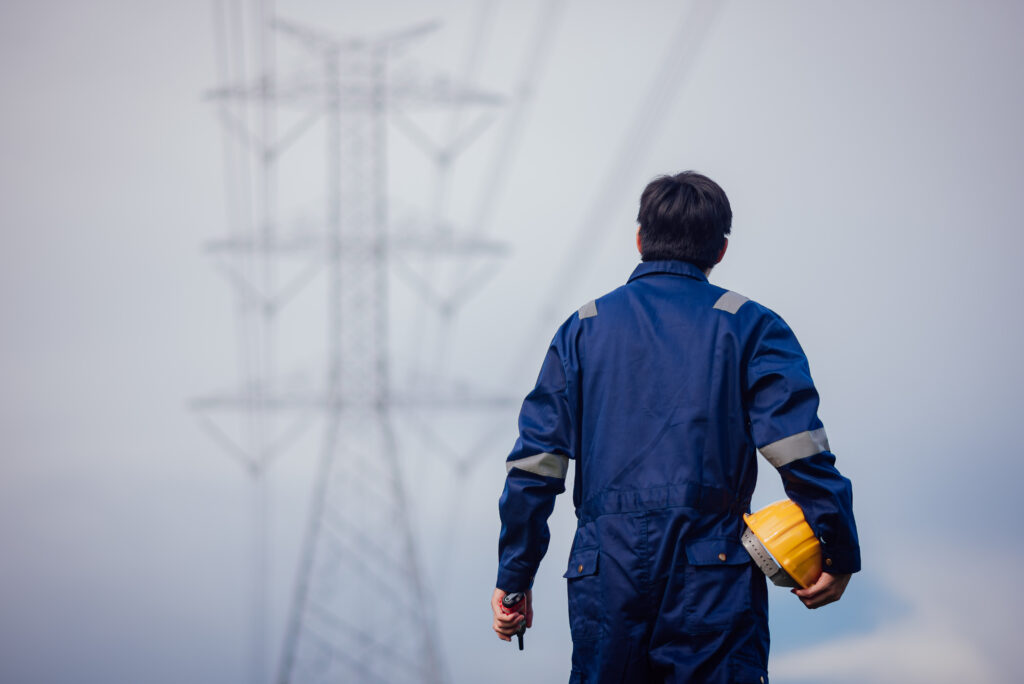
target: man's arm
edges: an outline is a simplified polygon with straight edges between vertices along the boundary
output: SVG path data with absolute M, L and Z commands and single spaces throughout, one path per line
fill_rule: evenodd
M 536 570 L 547 549 L 550 537 L 547 520 L 553 509 L 555 496 L 563 492 L 570 459 L 574 457 L 575 441 L 566 370 L 562 360 L 564 350 L 558 348 L 565 331 L 564 325 L 548 350 L 535 387 L 525 399 L 519 416 L 519 436 L 506 462 L 507 478 L 499 503 L 499 512 L 502 525 L 499 540 L 499 566 L 496 587 L 506 592 L 525 591 L 531 588 Z
M 860 570 L 860 549 L 853 513 L 851 484 L 835 467 L 835 457 L 830 451 L 825 430 L 817 415 L 819 399 L 811 378 L 806 358 L 792 331 L 780 318 L 771 313 L 764 321 L 757 335 L 747 367 L 747 397 L 752 436 L 763 456 L 778 470 L 788 496 L 800 506 L 809 525 L 822 543 L 824 574 L 814 586 L 794 592 L 810 608 L 839 600 L 851 574 Z

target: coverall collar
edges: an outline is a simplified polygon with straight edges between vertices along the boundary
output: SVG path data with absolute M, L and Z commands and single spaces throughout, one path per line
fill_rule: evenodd
M 662 260 L 660 261 L 649 261 L 640 263 L 635 269 L 627 281 L 629 282 L 648 275 L 659 273 L 665 273 L 689 277 L 704 282 L 708 282 L 708 278 L 700 268 L 693 264 L 688 262 L 676 260 Z

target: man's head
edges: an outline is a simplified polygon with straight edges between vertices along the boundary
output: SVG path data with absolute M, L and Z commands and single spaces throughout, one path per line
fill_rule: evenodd
M 728 199 L 721 187 L 707 177 L 692 171 L 686 171 L 673 176 L 660 176 L 649 183 L 642 193 L 637 220 L 640 224 L 638 243 L 643 261 L 674 259 L 690 262 L 707 272 L 722 259 L 731 228 L 732 214 Z

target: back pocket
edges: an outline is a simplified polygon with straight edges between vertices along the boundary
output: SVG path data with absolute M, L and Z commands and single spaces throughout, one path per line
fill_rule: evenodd
M 720 631 L 731 626 L 744 619 L 748 619 L 751 607 L 752 575 L 753 566 L 750 556 L 739 541 L 731 538 L 705 538 L 686 543 L 687 565 L 685 569 L 684 585 L 686 630 L 692 632 Z
M 601 635 L 602 601 L 600 579 L 598 574 L 600 555 L 599 549 L 595 547 L 583 549 L 574 549 L 570 555 L 566 573 L 568 601 L 570 629 L 574 641 L 595 638 Z

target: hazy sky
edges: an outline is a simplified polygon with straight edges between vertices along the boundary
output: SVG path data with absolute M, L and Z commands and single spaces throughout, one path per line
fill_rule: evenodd
M 1024 472 L 1017 437 L 1024 332 L 1018 300 L 1024 289 L 1018 196 L 1024 184 L 1024 96 L 1022 83 L 1024 4 L 1017 2 L 724 2 L 700 15 L 707 31 L 679 30 L 688 2 L 570 2 L 558 13 L 501 192 L 492 198 L 486 234 L 510 245 L 509 255 L 457 314 L 450 338 L 441 338 L 423 303 L 396 273 L 394 353 L 397 389 L 429 386 L 431 371 L 489 391 L 521 396 L 529 389 L 554 327 L 581 304 L 623 283 L 635 264 L 634 221 L 639 190 L 654 175 L 693 167 L 713 177 L 727 190 L 736 216 L 728 255 L 711 280 L 760 301 L 785 317 L 801 339 L 822 397 L 821 414 L 842 471 L 852 479 L 865 565 L 840 604 L 809 613 L 783 590 L 772 591 L 773 682 L 1015 682 L 1024 678 L 1017 652 L 1024 599 L 1003 579 L 1024 561 L 1015 504 Z M 14 2 L 0 4 L 0 550 L 0 680 L 7 682 L 237 682 L 250 671 L 252 481 L 199 428 L 186 402 L 236 379 L 232 291 L 201 247 L 226 231 L 222 130 L 203 92 L 217 85 L 212 2 Z M 435 597 L 449 671 L 454 681 L 561 681 L 568 673 L 569 643 L 562 572 L 574 525 L 568 497 L 555 508 L 551 549 L 535 585 L 536 622 L 524 654 L 493 637 L 488 602 L 496 568 L 497 501 L 515 428 L 515 408 L 487 416 L 442 418 L 436 427 L 459 453 L 472 448 L 494 424 L 502 425 L 460 475 L 411 428 L 422 415 L 396 419 L 407 477 L 421 484 L 413 497 L 418 539 Z M 278 13 L 340 35 L 382 32 L 437 18 L 443 27 L 408 50 L 410 63 L 425 71 L 457 72 L 482 4 L 473 1 L 348 3 L 279 0 Z M 271 470 L 271 643 L 276 657 L 312 472 L 316 429 Z M 472 77 L 477 86 L 512 97 L 541 3 L 496 2 Z M 437 190 L 429 164 L 392 125 L 391 214 L 397 223 L 430 212 Z M 480 182 L 504 130 L 500 116 L 455 168 L 445 219 L 463 227 L 477 215 Z M 281 221 L 316 220 L 321 204 L 316 135 L 282 173 Z M 282 335 L 282 377 L 320 383 L 318 308 L 301 304 Z M 782 496 L 777 476 L 764 467 L 755 506 Z M 465 263 L 423 265 L 441 283 L 463 271 Z

